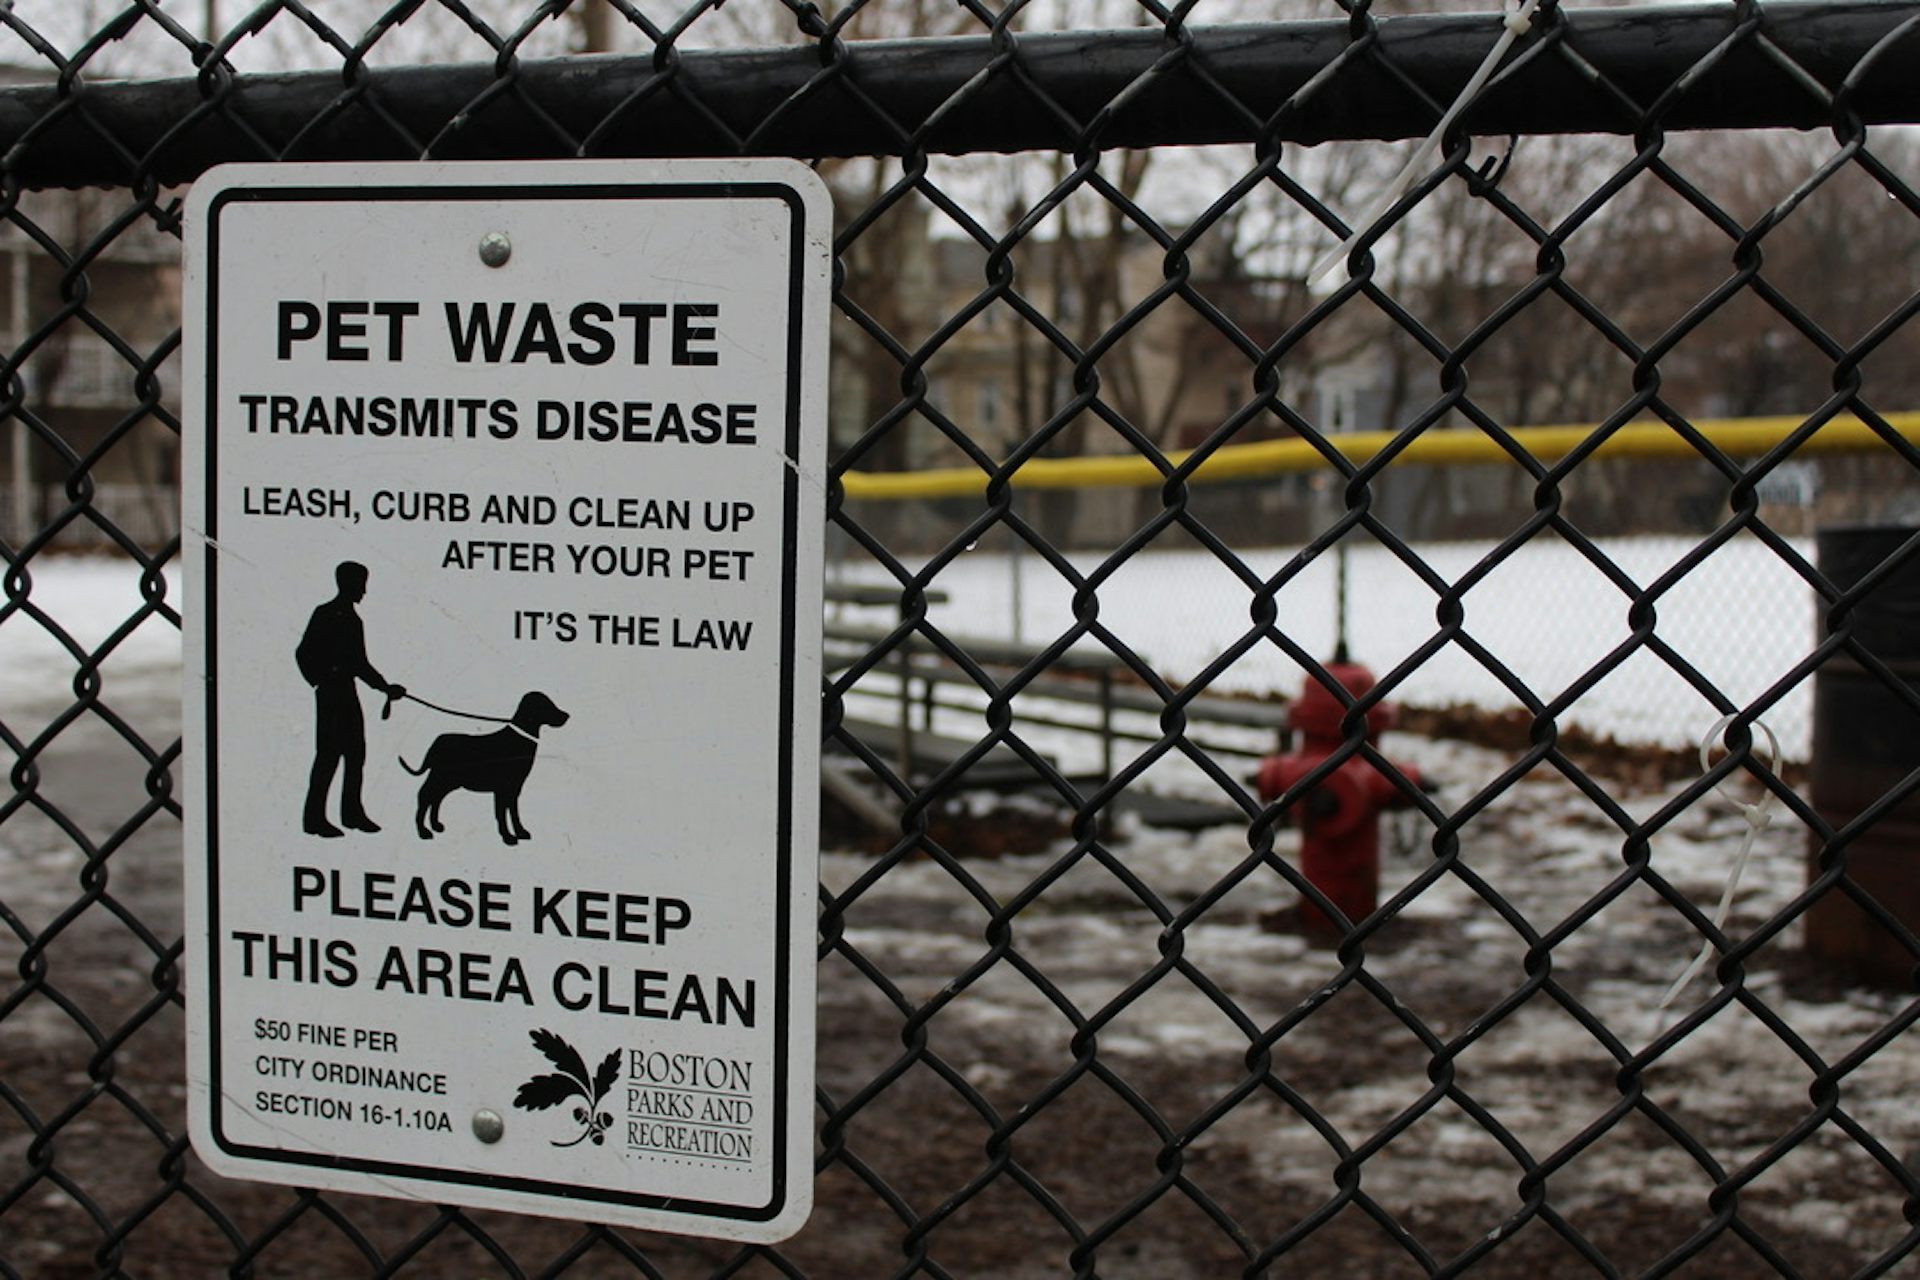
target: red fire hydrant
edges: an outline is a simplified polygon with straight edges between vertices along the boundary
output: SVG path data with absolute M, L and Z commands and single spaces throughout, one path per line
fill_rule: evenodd
M 1411 801 L 1402 788 L 1357 754 L 1349 757 L 1292 806 L 1302 828 L 1301 871 L 1351 921 L 1358 921 L 1377 909 L 1380 860 L 1379 818 L 1386 809 L 1406 807 Z M 1289 725 L 1301 735 L 1295 751 L 1263 760 L 1256 783 L 1262 800 L 1270 801 L 1282 795 L 1343 746 L 1340 722 L 1347 708 L 1325 685 L 1310 677 L 1289 712 Z M 1342 927 L 1304 897 L 1297 910 L 1301 932 L 1321 939 L 1338 938 Z M 1375 685 L 1374 675 L 1363 665 L 1336 661 L 1325 670 L 1356 698 Z M 1372 743 L 1394 720 L 1391 706 L 1380 702 L 1367 711 L 1367 740 Z M 1395 765 L 1416 788 L 1424 785 L 1416 767 Z

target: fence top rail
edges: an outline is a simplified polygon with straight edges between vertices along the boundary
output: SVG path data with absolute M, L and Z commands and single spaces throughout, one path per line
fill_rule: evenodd
M 224 161 L 526 158 L 766 154 L 802 157 L 1048 150 L 1263 141 L 1393 140 L 1425 135 L 1501 31 L 1500 13 L 1384 17 L 1372 23 L 1367 47 L 1324 76 L 1356 43 L 1354 24 L 1342 19 L 1217 26 L 853 42 L 750 49 L 678 50 L 537 60 L 233 75 L 224 68 L 180 79 L 92 83 L 81 77 L 0 90 L 0 175 L 29 188 L 186 182 Z M 1645 112 L 1687 76 L 1694 79 L 1662 107 L 1661 129 L 1821 127 L 1837 124 L 1830 97 L 1869 52 L 1876 62 L 1846 97 L 1845 108 L 1864 124 L 1920 122 L 1920 41 L 1895 36 L 1920 10 L 1911 0 L 1800 1 L 1556 10 L 1528 39 L 1555 43 L 1539 57 L 1512 56 L 1459 125 L 1471 134 L 1634 133 L 1651 123 Z M 1143 78 L 1147 82 L 1102 119 L 1105 110 Z M 1037 90 L 1064 112 L 1035 109 Z M 940 111 L 962 93 L 967 111 Z

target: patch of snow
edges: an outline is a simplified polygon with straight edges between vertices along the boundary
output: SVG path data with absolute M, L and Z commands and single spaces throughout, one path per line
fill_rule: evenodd
M 1815 597 L 1805 582 L 1762 541 L 1743 535 L 1721 548 L 1654 600 L 1656 636 L 1741 706 L 1760 695 L 1815 646 Z M 1628 615 L 1634 601 L 1565 542 L 1542 536 L 1525 545 L 1464 593 L 1464 630 L 1541 699 L 1551 703 L 1631 637 Z M 1100 624 L 1178 688 L 1252 631 L 1252 594 L 1211 552 L 1147 551 L 1132 557 L 1097 588 Z M 1014 626 L 1008 555 L 980 549 L 946 563 L 931 583 L 949 598 L 929 607 L 929 622 L 956 636 L 1050 640 L 1076 628 L 1072 584 L 1031 555 L 1020 558 L 1022 617 Z M 1691 746 L 1720 714 L 1662 658 L 1639 648 L 1573 701 L 1561 721 L 1629 741 Z M 1355 545 L 1349 553 L 1349 642 L 1353 654 L 1385 677 L 1437 634 L 1438 595 L 1384 546 Z M 1463 703 L 1501 710 L 1520 706 L 1511 691 L 1466 648 L 1450 643 L 1426 658 L 1393 686 L 1395 700 L 1422 705 Z M 1334 558 L 1323 555 L 1289 577 L 1277 592 L 1278 626 L 1311 655 L 1332 653 L 1336 612 Z M 1263 639 L 1212 681 L 1210 692 L 1294 693 L 1305 674 L 1277 645 Z M 1644 591 L 1697 545 L 1684 537 L 1599 539 L 1597 549 Z M 1804 758 L 1810 730 L 1811 683 L 1804 681 L 1764 714 L 1790 758 Z M 1465 579 L 1487 553 L 1483 543 L 1415 547 L 1432 571 L 1449 584 Z M 1272 547 L 1240 552 L 1251 572 L 1273 582 L 1301 552 L 1297 547 Z M 841 565 L 836 570 L 852 582 L 891 583 L 878 565 Z M 1066 557 L 1082 575 L 1097 569 L 1105 555 L 1075 552 Z M 1791 545 L 1811 560 L 1810 540 Z
M 72 696 L 73 682 L 83 660 L 101 659 L 104 694 L 111 701 L 118 686 L 164 682 L 177 687 L 180 678 L 181 646 L 179 629 L 159 613 L 151 614 L 103 655 L 98 651 L 144 604 L 140 568 L 123 558 L 64 556 L 37 559 L 28 565 L 29 590 L 9 601 L 21 605 L 0 622 L 0 708 L 16 712 L 24 706 Z M 181 606 L 182 592 L 178 567 L 167 566 L 163 601 L 177 611 Z M 78 659 L 59 635 L 35 614 L 43 614 L 83 656 Z

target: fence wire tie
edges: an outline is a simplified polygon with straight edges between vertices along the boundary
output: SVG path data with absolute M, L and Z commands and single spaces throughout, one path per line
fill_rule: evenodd
M 1321 258 L 1308 273 L 1307 283 L 1316 283 L 1349 254 L 1368 230 L 1401 196 L 1427 164 L 1458 117 L 1483 87 L 1514 42 L 1529 29 L 1540 0 L 1523 0 L 1516 12 L 1505 15 L 1501 34 L 1435 127 L 1415 149 L 1402 168 L 1353 224 L 1354 229 L 1347 238 Z
M 1712 925 L 1715 932 L 1722 932 L 1736 891 L 1759 834 L 1772 823 L 1776 797 L 1765 791 L 1756 804 L 1742 803 L 1726 793 L 1725 798 L 1746 821 L 1747 826 L 1714 914 Z M 1704 938 L 1698 954 L 1667 991 L 1655 1008 L 1666 1009 L 1705 967 L 1713 952 L 1712 938 Z M 1736 716 L 1727 715 L 1716 721 L 1700 741 L 1699 754 L 1703 772 L 1709 769 L 1711 749 Z M 1764 723 L 1756 720 L 1753 724 L 1766 738 L 1768 767 L 1772 768 L 1780 758 L 1777 738 Z

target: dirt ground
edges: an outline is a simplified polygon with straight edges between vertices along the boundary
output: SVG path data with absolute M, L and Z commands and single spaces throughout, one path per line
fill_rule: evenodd
M 1420 887 L 1432 860 L 1419 839 L 1388 859 L 1386 890 L 1420 889 L 1364 949 L 1335 954 L 1281 928 L 1293 891 L 1248 852 L 1245 829 L 1179 834 L 1124 826 L 1091 851 L 1023 816 L 1024 851 L 994 816 L 941 828 L 941 856 L 903 853 L 865 891 L 846 896 L 888 851 L 844 848 L 823 858 L 835 946 L 822 963 L 818 1058 L 825 1160 L 811 1223 L 778 1251 L 221 1180 L 186 1151 L 181 1008 L 170 996 L 180 924 L 179 824 L 164 811 L 144 817 L 149 770 L 104 721 L 90 717 L 40 754 L 23 802 L 0 823 L 0 1207 L 0 1275 L 46 1280 L 88 1277 L 534 1276 L 1103 1277 L 1181 1280 L 1252 1274 L 1367 1280 L 1458 1271 L 1487 1280 L 1660 1272 L 1698 1280 L 1920 1274 L 1911 1256 L 1920 1210 L 1885 1164 L 1920 1146 L 1912 1089 L 1920 1065 L 1907 998 L 1838 984 L 1806 960 L 1791 929 L 1747 966 L 1749 988 L 1799 1046 L 1752 1008 L 1729 1007 L 1665 1050 L 1648 1047 L 1710 992 L 1704 979 L 1674 1011 L 1650 1007 L 1698 943 L 1683 919 L 1640 887 L 1604 897 L 1620 868 L 1621 833 L 1562 779 L 1536 775 L 1486 804 L 1462 830 L 1461 869 Z M 1709 900 L 1741 834 L 1724 811 L 1696 805 L 1655 837 L 1676 884 Z M 1803 835 L 1783 828 L 1765 838 L 1732 928 L 1754 928 L 1797 891 Z M 1393 743 L 1442 776 L 1449 805 L 1466 803 L 1509 763 L 1499 750 L 1407 738 Z M 160 694 L 115 708 L 153 737 L 164 734 L 170 703 Z M 1819 1111 L 1810 1052 L 1840 1071 L 1838 1110 Z M 1638 777 L 1634 812 L 1652 812 L 1678 785 Z M 91 867 L 43 801 L 58 807 L 103 854 Z M 1029 894 L 1019 913 L 997 919 L 979 895 L 1002 904 Z M 1496 911 L 1475 884 L 1497 887 L 1513 916 Z

